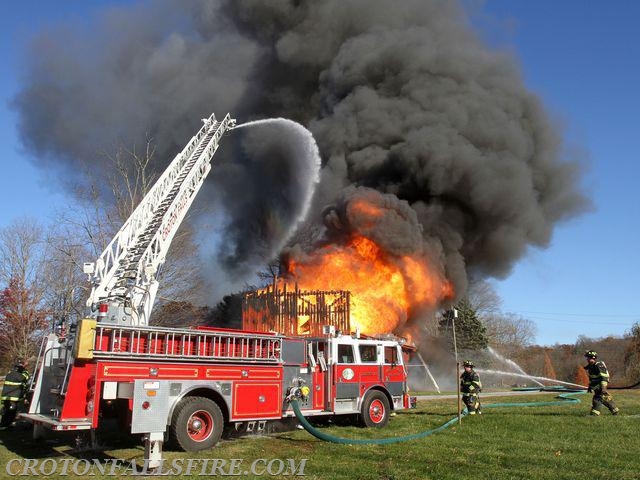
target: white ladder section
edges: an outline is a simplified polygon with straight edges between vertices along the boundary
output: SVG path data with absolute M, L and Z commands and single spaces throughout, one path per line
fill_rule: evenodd
M 116 326 L 102 322 L 96 324 L 94 344 L 92 356 L 97 359 L 134 359 L 203 362 L 266 363 L 281 363 L 282 336 L 273 334 L 248 334 L 220 331 L 213 329 L 182 329 L 155 327 L 146 327 Z
M 209 118 L 203 119 L 204 125 L 181 152 L 177 155 L 94 264 L 85 264 L 85 272 L 89 274 L 93 285 L 92 291 L 86 304 L 95 312 L 100 304 L 108 306 L 109 319 L 114 312 L 125 325 L 147 326 L 158 287 L 157 272 L 164 262 L 170 244 L 195 197 L 211 168 L 211 160 L 224 133 L 236 124 L 228 113 L 220 123 L 213 113 Z

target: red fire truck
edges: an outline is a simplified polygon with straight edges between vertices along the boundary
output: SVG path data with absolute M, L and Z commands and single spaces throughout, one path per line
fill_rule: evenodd
M 205 327 L 183 328 L 162 328 L 147 325 L 158 285 L 157 274 L 173 236 L 209 170 L 212 157 L 223 134 L 235 126 L 228 114 L 220 123 L 212 114 L 182 152 L 176 157 L 96 262 L 84 266 L 94 285 L 87 304 L 91 313 L 63 337 L 53 332 L 43 342 L 33 379 L 31 409 L 21 417 L 32 422 L 36 436 L 44 428 L 55 430 L 96 430 L 104 417 L 114 413 L 129 426 L 131 434 L 142 434 L 145 445 L 145 460 L 152 469 L 160 463 L 163 442 L 168 439 L 188 452 L 212 447 L 219 440 L 226 425 L 249 431 L 263 429 L 266 422 L 294 416 L 287 399 L 296 397 L 305 416 L 357 415 L 364 426 L 379 427 L 386 425 L 391 411 L 410 407 L 402 342 L 392 338 L 373 338 L 337 331 L 335 325 L 327 325 L 307 336 L 278 333 L 264 328 L 237 330 Z M 334 319 L 336 314 L 326 307 L 325 297 L 341 292 L 314 292 L 305 299 L 310 307 L 299 313 L 302 318 L 310 311 L 327 313 L 315 316 L 315 322 Z

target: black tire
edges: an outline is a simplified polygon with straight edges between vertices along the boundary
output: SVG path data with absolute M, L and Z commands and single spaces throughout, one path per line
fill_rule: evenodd
M 390 407 L 388 399 L 385 394 L 379 391 L 374 390 L 367 393 L 362 403 L 360 418 L 360 422 L 362 426 L 372 428 L 370 427 L 380 428 L 386 426 L 389 419 Z
M 192 452 L 212 448 L 220 439 L 223 431 L 224 423 L 223 416 L 219 407 L 214 401 L 204 397 L 185 397 L 175 408 L 170 427 L 171 442 L 185 451 Z

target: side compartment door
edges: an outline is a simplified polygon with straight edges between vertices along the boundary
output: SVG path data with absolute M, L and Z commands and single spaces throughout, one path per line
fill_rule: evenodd
M 357 347 L 359 358 L 359 364 L 356 370 L 356 376 L 358 377 L 360 390 L 359 395 L 363 396 L 365 392 L 375 385 L 379 385 L 383 382 L 382 371 L 382 366 L 379 358 L 382 354 L 382 350 L 379 344 L 371 342 L 360 342 Z
M 165 380 L 149 379 L 136 379 L 133 383 L 133 393 L 132 410 L 131 433 L 165 432 L 167 425 L 169 412 L 171 405 L 170 398 L 170 382 Z
M 405 384 L 406 378 L 404 366 L 401 362 L 401 357 L 400 346 L 396 345 L 390 346 L 383 346 L 384 353 L 383 374 L 383 381 L 387 389 L 392 396 L 403 395 L 405 388 Z
M 282 389 L 282 384 L 278 381 L 235 381 L 233 387 L 232 414 L 233 419 L 254 418 L 280 418 L 282 415 L 281 409 Z
M 312 409 L 321 409 L 327 411 L 331 408 L 328 392 L 331 390 L 329 385 L 327 385 L 329 374 L 327 364 L 327 360 L 328 354 L 327 350 L 328 346 L 326 341 L 314 341 L 308 344 L 308 355 L 309 365 L 312 372 Z
M 335 400 L 348 399 L 356 399 L 359 395 L 359 379 L 355 373 L 355 359 L 354 346 L 351 344 L 336 344 L 337 354 L 333 368 L 335 395 Z

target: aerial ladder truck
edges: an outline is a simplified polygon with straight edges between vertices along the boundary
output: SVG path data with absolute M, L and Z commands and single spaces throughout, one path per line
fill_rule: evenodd
M 160 464 L 163 444 L 167 439 L 188 452 L 210 448 L 218 442 L 225 426 L 246 431 L 262 430 L 266 422 L 294 416 L 287 399 L 298 398 L 304 415 L 315 416 L 358 414 L 363 425 L 378 427 L 386 425 L 391 410 L 410 407 L 407 391 L 402 343 L 390 338 L 369 338 L 337 332 L 330 324 L 316 337 L 292 336 L 273 331 L 237 330 L 208 327 L 167 328 L 148 325 L 159 284 L 158 275 L 175 234 L 211 168 L 211 161 L 223 136 L 236 125 L 228 113 L 220 122 L 212 114 L 179 154 L 173 160 L 96 261 L 83 266 L 93 285 L 87 303 L 89 314 L 64 336 L 52 332 L 45 338 L 40 349 L 31 386 L 32 398 L 28 412 L 20 417 L 33 423 L 35 436 L 45 428 L 57 431 L 87 430 L 94 434 L 101 422 L 111 414 L 124 421 L 132 434 L 141 434 L 145 445 L 145 463 L 152 468 Z

